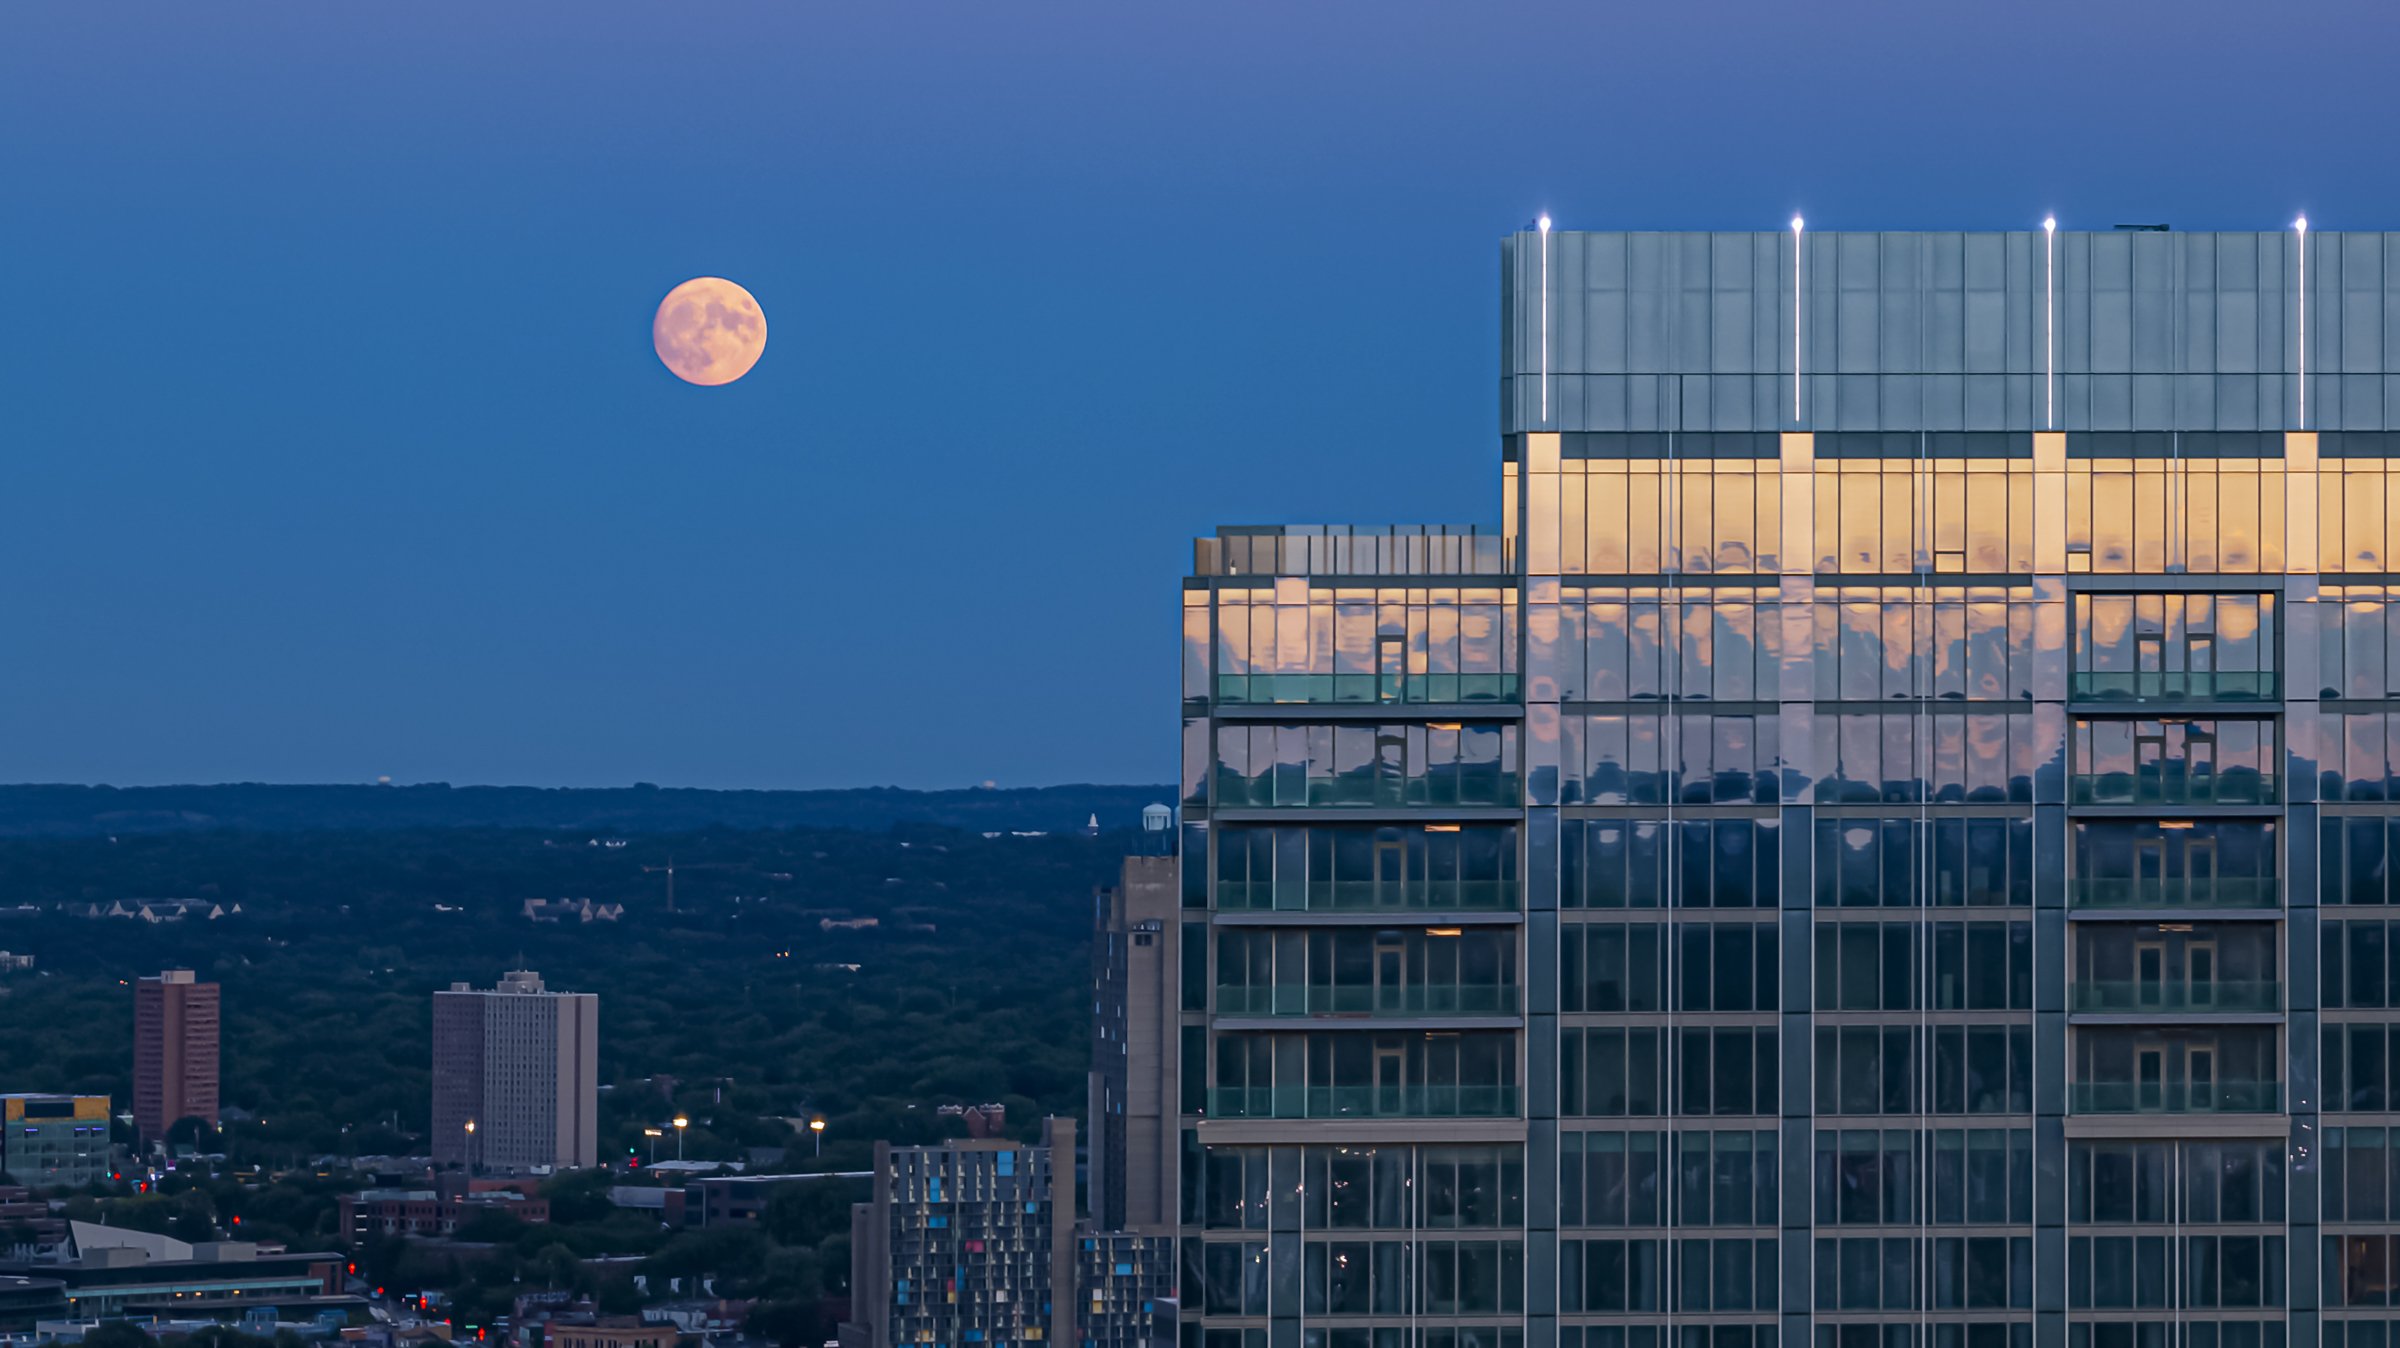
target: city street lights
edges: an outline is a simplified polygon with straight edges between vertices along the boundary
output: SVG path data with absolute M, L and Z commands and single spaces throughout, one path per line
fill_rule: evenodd
M 821 1160 L 822 1150 L 822 1139 L 826 1124 L 824 1118 L 812 1118 L 808 1126 L 815 1140 L 815 1156 Z
M 664 1130 L 653 1127 L 646 1127 L 643 1131 L 645 1136 L 649 1139 L 649 1152 L 648 1163 L 655 1167 L 656 1161 L 656 1140 L 662 1136 Z
M 684 1132 L 689 1124 L 689 1118 L 680 1114 L 673 1118 L 672 1125 L 676 1131 L 677 1149 L 677 1159 L 680 1163 L 684 1158 Z
M 469 1119 L 463 1125 L 466 1136 L 465 1142 L 468 1168 L 470 1175 L 475 1174 L 475 1164 L 474 1147 L 477 1124 L 475 1120 Z

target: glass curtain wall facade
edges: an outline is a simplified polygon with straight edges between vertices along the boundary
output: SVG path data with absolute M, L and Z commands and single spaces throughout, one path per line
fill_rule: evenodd
M 1523 233 L 1504 241 L 1499 526 L 1229 528 L 1199 542 L 1184 597 L 1178 1188 L 1184 1348 L 2388 1348 L 2400 1331 L 2400 886 L 2400 433 L 2400 234 L 1808 233 Z

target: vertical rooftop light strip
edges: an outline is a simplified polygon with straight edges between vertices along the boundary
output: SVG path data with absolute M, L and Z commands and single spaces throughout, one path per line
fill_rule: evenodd
M 2306 410 L 2307 379 L 2306 366 L 2307 327 L 2306 316 L 2306 236 L 2308 225 L 2307 218 L 2303 215 L 2296 219 L 2294 226 L 2298 243 L 2298 327 L 2296 344 L 2298 373 L 2297 412 L 2297 429 L 2305 430 L 2307 425 Z
M 1540 315 L 1540 378 L 1541 420 L 1545 428 L 1549 423 L 1549 343 L 1550 339 L 1548 262 L 1551 219 L 1545 212 L 1537 219 L 1541 241 L 1540 290 L 1541 294 Z
M 2046 216 L 2043 225 L 2045 236 L 2045 375 L 2046 429 L 2055 430 L 2055 320 L 2054 316 L 2055 294 L 2054 245 L 2056 222 L 2054 216 Z
M 1796 425 L 1802 420 L 1802 286 L 1803 270 L 1802 239 L 1804 219 L 1796 214 L 1790 222 L 1794 240 L 1794 421 Z

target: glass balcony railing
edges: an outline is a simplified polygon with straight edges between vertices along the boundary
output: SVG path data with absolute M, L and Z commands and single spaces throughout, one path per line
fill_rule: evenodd
M 1221 1016 L 1350 1016 L 1373 1017 L 1451 1016 L 1511 1016 L 1519 1011 L 1519 990 L 1515 984 L 1492 985 L 1427 985 L 1388 987 L 1329 985 L 1275 986 L 1219 985 L 1213 1009 Z
M 1211 1088 L 1208 1113 L 1215 1118 L 1303 1119 L 1338 1118 L 1513 1118 L 1519 1115 L 1519 1092 L 1516 1086 L 1423 1086 L 1403 1086 Z
M 1273 911 L 1514 912 L 1520 908 L 1520 884 L 1514 880 L 1456 881 L 1439 884 L 1362 881 L 1321 881 L 1279 891 L 1271 885 L 1222 880 L 1217 887 L 1216 908 L 1221 911 Z
M 2280 1109 L 2280 1082 L 2224 1082 L 2196 1086 L 2189 1083 L 2151 1084 L 2077 1082 L 2070 1085 L 2070 1113 L 2081 1114 L 2277 1113 Z
M 1223 528 L 1214 536 L 1195 539 L 1194 574 L 1201 576 L 1397 576 L 1492 577 L 1497 585 L 1510 584 L 1516 572 L 1514 539 L 1475 525 L 1285 525 Z
M 2276 908 L 2281 906 L 2280 880 L 2274 877 L 2131 879 L 2077 877 L 2070 881 L 2073 907 L 2085 909 L 2225 909 Z
M 1472 772 L 1446 771 L 1411 777 L 1370 777 L 1364 774 L 1307 780 L 1304 788 L 1288 783 L 1281 786 L 1269 779 L 1221 771 L 1215 777 L 1214 802 L 1219 808 L 1420 807 L 1514 807 L 1522 802 L 1520 775 L 1488 767 Z
M 2070 988 L 2070 1008 L 2077 1012 L 2175 1015 L 2226 1013 L 2273 1012 L 2282 1009 L 2279 980 L 2221 980 L 2204 984 L 2079 979 Z
M 1513 673 L 1424 674 L 1403 675 L 1302 673 L 1278 674 L 1219 675 L 1215 682 L 1218 702 L 1235 705 L 1335 703 L 1384 704 L 1516 703 L 1520 695 L 1520 677 Z
M 2070 777 L 2071 798 L 2074 804 L 2250 805 L 2273 804 L 2280 801 L 2280 779 L 2276 774 L 2244 771 L 2189 777 L 2166 777 L 2155 772 L 2079 774 Z
M 2074 672 L 2070 691 L 2075 699 L 2094 701 L 2273 701 L 2281 697 L 2278 671 L 2101 671 L 2079 670 Z

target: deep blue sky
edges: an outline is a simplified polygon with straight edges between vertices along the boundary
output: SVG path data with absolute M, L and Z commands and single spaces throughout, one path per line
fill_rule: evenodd
M 157 4 L 13 0 L 0 21 L 0 699 L 0 781 L 411 781 L 768 786 L 1171 779 L 1175 749 L 1174 614 L 1190 536 L 1223 521 L 1495 519 L 1497 240 L 1543 208 L 1565 227 L 1776 227 L 1799 208 L 1819 227 L 2024 227 L 2052 208 L 2069 228 L 2141 219 L 2195 227 L 2400 226 L 2389 69 L 2398 20 L 2378 3 L 1925 4 L 977 3 Z M 769 350 L 747 380 L 713 391 L 677 383 L 648 350 L 650 311 L 669 286 L 698 273 L 740 280 L 768 312 Z

